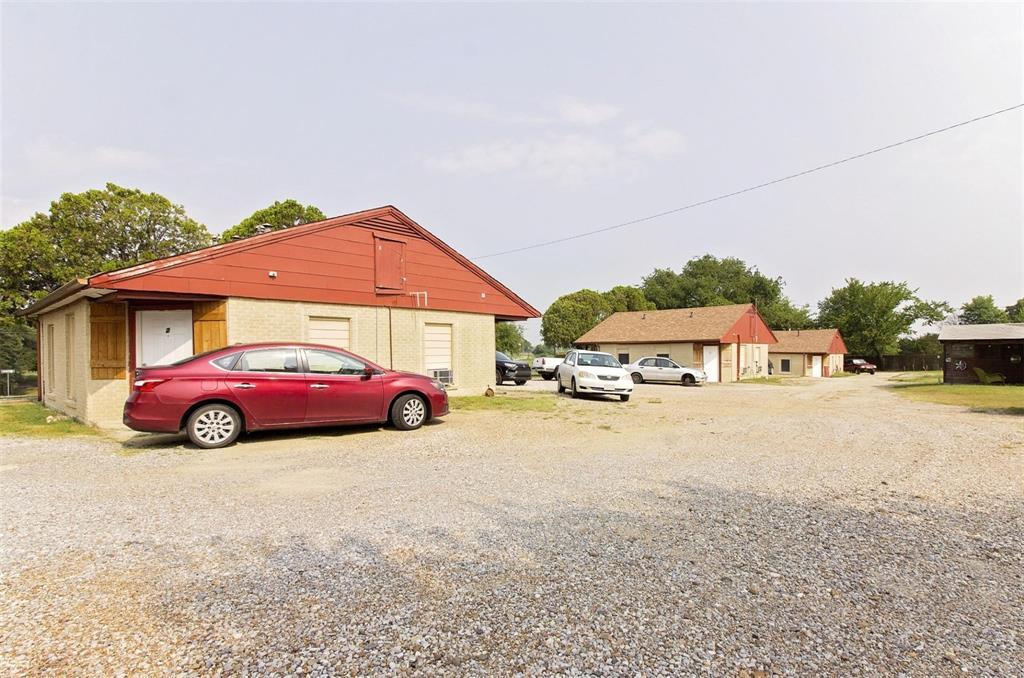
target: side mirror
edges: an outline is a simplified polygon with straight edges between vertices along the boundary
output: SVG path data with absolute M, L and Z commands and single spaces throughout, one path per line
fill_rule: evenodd
M 374 368 L 369 366 L 365 366 L 363 372 L 362 379 L 370 379 L 376 372 Z

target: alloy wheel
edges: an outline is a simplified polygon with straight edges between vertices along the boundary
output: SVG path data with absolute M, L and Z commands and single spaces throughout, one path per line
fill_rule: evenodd
M 234 419 L 224 410 L 213 409 L 205 412 L 196 419 L 193 426 L 196 437 L 205 443 L 215 445 L 222 443 L 232 435 L 235 429 Z
M 425 418 L 426 412 L 424 404 L 422 400 L 418 398 L 411 398 L 402 409 L 402 418 L 404 423 L 411 427 L 417 427 L 422 423 Z

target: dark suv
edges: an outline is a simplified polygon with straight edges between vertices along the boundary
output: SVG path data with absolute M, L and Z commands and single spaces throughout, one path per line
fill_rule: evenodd
M 868 362 L 866 360 L 854 358 L 855 359 L 846 359 L 844 362 L 844 370 L 848 372 L 852 372 L 856 374 L 867 373 L 874 375 L 877 369 L 876 365 Z
M 531 378 L 532 374 L 530 365 L 526 362 L 514 360 L 500 351 L 496 351 L 495 355 L 496 373 L 495 377 L 496 385 L 501 385 L 505 381 L 512 381 L 517 385 L 523 385 Z

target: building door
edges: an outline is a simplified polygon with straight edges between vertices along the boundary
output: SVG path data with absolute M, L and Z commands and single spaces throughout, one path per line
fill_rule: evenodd
M 454 383 L 454 377 L 452 371 L 452 326 L 447 324 L 425 324 L 424 329 L 424 369 L 426 374 L 435 378 L 446 384 Z
M 702 349 L 703 363 L 708 382 L 720 382 L 719 361 L 719 345 L 704 345 Z
M 350 319 L 344 318 L 309 317 L 309 341 L 312 343 L 328 345 L 343 349 L 350 350 Z
M 193 351 L 192 309 L 181 310 L 138 311 L 136 317 L 136 346 L 138 366 L 166 365 L 191 356 Z
M 811 377 L 822 377 L 822 355 L 812 355 L 812 364 Z

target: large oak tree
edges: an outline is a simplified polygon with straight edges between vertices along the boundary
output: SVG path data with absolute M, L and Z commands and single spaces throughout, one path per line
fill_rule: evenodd
M 849 278 L 844 287 L 833 289 L 828 297 L 819 303 L 818 323 L 824 327 L 836 327 L 841 331 L 849 353 L 878 359 L 883 355 L 898 353 L 900 339 L 910 336 L 912 327 L 917 323 L 933 324 L 941 320 L 952 309 L 944 302 L 923 301 L 905 282 L 893 282 L 865 283 L 855 278 Z
M 222 233 L 220 239 L 224 242 L 251 236 L 259 233 L 279 230 L 303 224 L 322 220 L 326 218 L 323 212 L 318 208 L 312 205 L 304 205 L 293 199 L 287 199 L 283 201 L 276 201 L 270 206 L 257 210 L 251 215 Z
M 781 277 L 772 278 L 734 257 L 718 258 L 709 254 L 689 260 L 679 273 L 666 269 L 657 269 L 644 279 L 642 289 L 645 297 L 659 309 L 683 308 L 735 304 L 755 303 L 768 324 L 772 329 L 802 329 L 814 326 L 808 307 L 795 306 L 783 293 L 784 282 Z

